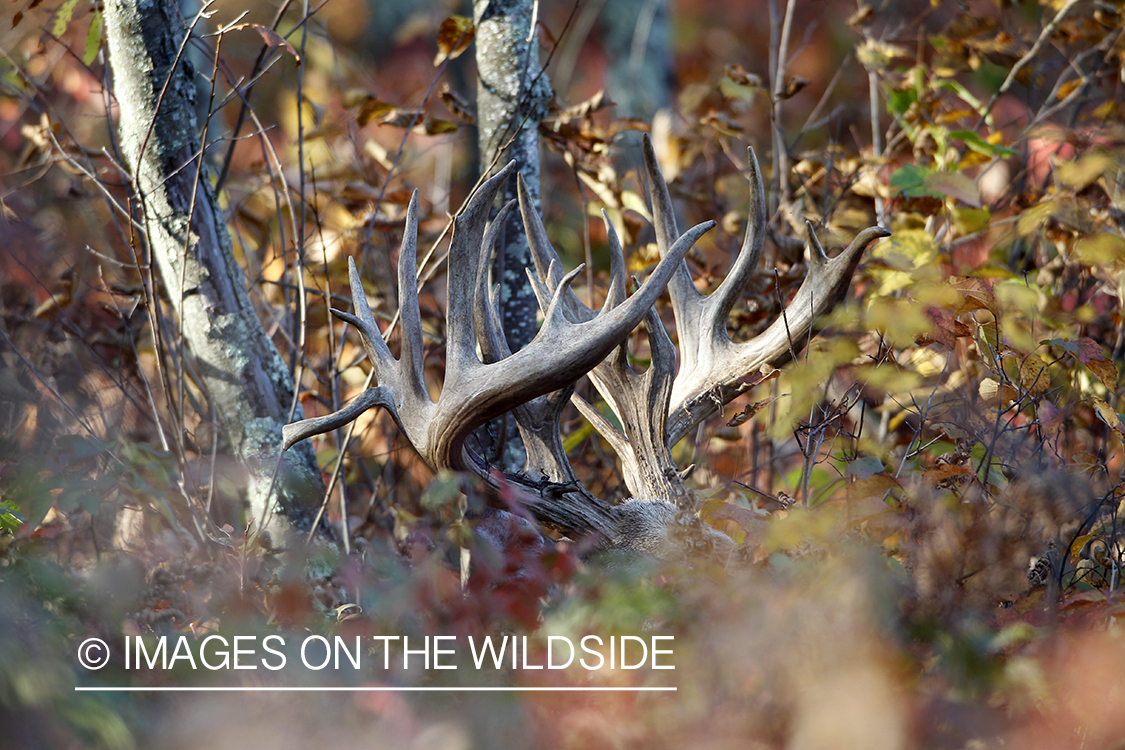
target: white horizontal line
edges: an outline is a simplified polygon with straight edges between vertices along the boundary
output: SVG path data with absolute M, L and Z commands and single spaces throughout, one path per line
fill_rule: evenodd
M 402 686 L 317 687 L 298 686 L 232 687 L 228 686 L 206 687 L 186 686 L 182 687 L 172 686 L 137 687 L 132 686 L 116 687 L 96 686 L 92 687 L 76 686 L 75 692 L 676 692 L 678 687 L 586 687 L 498 686 L 456 687 Z

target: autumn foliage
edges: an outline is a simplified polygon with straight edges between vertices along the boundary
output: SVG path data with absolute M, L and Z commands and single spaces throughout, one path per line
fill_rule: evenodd
M 513 495 L 424 467 L 383 412 L 367 412 L 352 430 L 317 437 L 326 523 L 348 539 L 347 549 L 316 543 L 281 556 L 247 530 L 240 501 L 244 470 L 230 459 L 132 219 L 128 180 L 117 154 L 97 3 L 16 1 L 0 12 L 0 724 L 26 747 L 306 746 L 312 742 L 400 747 L 1125 747 L 1125 693 L 1122 366 L 1125 250 L 1125 15 L 1118 2 L 903 2 L 881 9 L 795 2 L 787 56 L 776 70 L 784 3 L 676 3 L 675 108 L 649 121 L 619 116 L 601 82 L 606 53 L 568 7 L 544 7 L 538 34 L 549 76 L 569 83 L 542 124 L 545 223 L 567 266 L 589 263 L 575 287 L 584 301 L 606 294 L 605 209 L 640 277 L 657 259 L 634 130 L 650 131 L 684 225 L 720 220 L 688 257 L 698 288 L 713 289 L 730 266 L 747 218 L 746 145 L 755 146 L 769 188 L 770 232 L 762 268 L 727 321 L 734 338 L 747 339 L 778 316 L 805 274 L 804 222 L 812 222 L 829 252 L 872 224 L 894 233 L 867 252 L 847 296 L 783 369 L 759 373 L 745 395 L 674 448 L 708 523 L 737 543 L 729 560 L 678 563 L 593 557 L 582 540 L 559 540 L 537 528 Z M 364 4 L 332 0 L 303 25 L 295 5 L 275 18 L 220 2 L 194 57 L 210 158 L 235 248 L 263 324 L 293 368 L 306 414 L 329 414 L 367 386 L 360 342 L 327 312 L 347 308 L 347 258 L 357 259 L 375 315 L 393 326 L 398 244 L 411 191 L 421 191 L 419 263 L 428 368 L 441 372 L 445 261 L 452 216 L 472 187 L 472 20 L 421 11 L 372 51 L 349 33 Z M 74 666 L 73 644 L 92 635 L 114 644 L 134 635 L 271 633 L 525 635 L 542 650 L 549 634 L 675 635 L 675 694 L 587 693 L 458 696 L 396 693 L 156 698 L 73 693 L 74 684 L 240 684 L 190 672 L 138 677 L 116 662 L 94 674 Z M 622 500 L 612 452 L 575 410 L 564 421 L 564 442 L 580 479 L 602 498 Z M 501 672 L 488 684 L 633 685 L 634 675 L 593 676 L 568 670 L 544 676 Z M 351 684 L 450 686 L 453 676 L 400 672 L 350 675 Z M 311 676 L 282 673 L 252 679 L 306 685 Z M 646 365 L 647 339 L 633 335 L 634 366 Z

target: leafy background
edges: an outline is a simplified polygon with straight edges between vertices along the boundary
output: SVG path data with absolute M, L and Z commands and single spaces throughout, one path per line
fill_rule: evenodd
M 827 248 L 878 222 L 895 233 L 869 251 L 846 300 L 803 354 L 675 448 L 702 502 L 702 517 L 740 544 L 724 564 L 583 561 L 571 544 L 546 545 L 519 526 L 497 544 L 475 520 L 484 492 L 464 477 L 430 475 L 383 414 L 367 413 L 345 449 L 335 434 L 316 443 L 321 466 L 347 494 L 347 516 L 330 503 L 328 521 L 350 532 L 352 556 L 311 546 L 305 560 L 278 560 L 242 530 L 239 467 L 227 458 L 176 334 L 146 308 L 114 135 L 96 4 L 7 2 L 0 20 L 0 209 L 3 226 L 0 349 L 0 743 L 15 747 L 306 746 L 315 742 L 396 747 L 1125 747 L 1121 416 L 1123 214 L 1122 3 L 1078 2 L 894 2 L 875 7 L 798 1 L 785 75 L 770 82 L 778 44 L 764 20 L 785 10 L 765 2 L 675 2 L 673 112 L 650 123 L 618 117 L 602 89 L 607 52 L 569 4 L 543 6 L 539 39 L 558 102 L 544 125 L 544 210 L 552 238 L 570 264 L 593 259 L 593 296 L 604 293 L 604 207 L 626 240 L 635 272 L 653 261 L 633 130 L 650 128 L 684 220 L 722 219 L 690 259 L 701 286 L 718 282 L 739 244 L 746 217 L 746 145 L 755 146 L 771 188 L 771 238 L 761 272 L 728 322 L 734 335 L 747 338 L 774 318 L 803 275 L 803 222 L 813 222 Z M 392 27 L 356 0 L 331 0 L 302 25 L 300 10 L 212 5 L 222 66 L 200 57 L 201 95 L 234 243 L 265 325 L 284 354 L 301 363 L 305 410 L 324 414 L 359 393 L 366 376 L 358 343 L 329 321 L 328 299 L 346 305 L 346 257 L 362 258 L 376 313 L 394 314 L 393 270 L 409 191 L 422 191 L 421 247 L 434 252 L 421 302 L 432 339 L 427 366 L 441 373 L 441 254 L 449 221 L 474 181 L 471 53 L 460 55 L 466 24 L 448 2 L 412 8 Z M 226 674 L 126 672 L 119 658 L 97 674 L 78 669 L 73 649 L 82 638 L 151 634 L 528 634 L 674 634 L 678 693 L 435 697 L 404 694 L 224 696 L 76 695 L 74 685 L 243 684 Z M 568 449 L 586 485 L 609 498 L 622 492 L 608 448 L 574 413 L 566 423 Z M 277 675 L 278 684 L 447 684 L 445 674 L 382 672 Z M 230 82 L 259 74 L 239 141 L 214 140 L 240 119 Z M 631 674 L 549 674 L 560 685 L 633 685 Z M 461 581 L 462 549 L 473 557 L 472 575 Z M 521 684 L 526 675 L 503 673 L 495 684 Z

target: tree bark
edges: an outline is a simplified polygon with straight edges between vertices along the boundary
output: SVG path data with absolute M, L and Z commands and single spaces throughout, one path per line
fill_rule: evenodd
M 275 482 L 273 476 L 282 445 L 282 432 L 293 398 L 291 375 L 250 302 L 243 273 L 233 256 L 230 241 L 201 153 L 194 103 L 196 89 L 191 64 L 178 58 L 183 44 L 184 22 L 173 0 L 107 0 L 104 13 L 115 98 L 119 108 L 119 135 L 149 249 L 162 278 L 176 318 L 233 452 L 248 467 L 250 509 L 256 522 L 264 518 L 276 544 L 284 540 L 290 527 L 276 516 L 278 510 L 296 527 L 308 530 L 324 490 L 319 468 L 308 443 L 283 454 Z M 298 404 L 296 418 L 303 417 Z
M 539 122 L 545 117 L 552 95 L 548 80 L 539 65 L 537 33 L 533 26 L 533 0 L 474 0 L 476 59 L 478 74 L 477 118 L 479 151 L 482 171 L 495 162 L 497 168 L 514 159 L 531 195 L 536 211 L 540 210 Z M 533 267 L 530 251 L 519 212 L 512 212 L 503 229 L 503 250 L 498 260 L 495 277 L 500 286 L 500 316 L 506 342 L 513 353 L 526 346 L 536 334 L 538 305 L 525 271 Z M 516 471 L 523 468 L 526 457 L 515 424 L 510 423 L 503 438 L 504 449 L 498 460 L 507 470 Z M 500 195 L 499 206 L 517 198 L 516 180 L 510 179 Z M 502 420 L 493 427 L 496 434 L 505 429 Z
M 536 210 L 540 210 L 539 123 L 546 113 L 552 94 L 546 77 L 539 66 L 537 36 L 532 28 L 532 0 L 476 0 L 474 4 L 478 77 L 477 119 L 479 151 L 483 170 L 496 159 L 498 167 L 514 159 L 532 196 Z M 512 352 L 522 348 L 535 336 L 538 306 L 525 272 L 531 265 L 530 252 L 519 213 L 513 211 L 505 225 L 501 289 L 501 318 L 507 341 Z M 505 186 L 500 205 L 518 197 L 514 178 Z M 511 145 L 497 158 L 498 153 L 510 141 Z
M 621 117 L 635 117 L 651 123 L 657 112 L 670 106 L 673 75 L 669 0 L 612 0 L 603 7 L 603 41 L 610 63 L 607 78 L 607 91 L 616 104 L 616 114 Z

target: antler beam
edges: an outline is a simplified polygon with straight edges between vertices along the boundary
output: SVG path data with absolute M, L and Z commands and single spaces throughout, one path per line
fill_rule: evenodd
M 348 262 L 354 314 L 333 310 L 333 314 L 357 328 L 379 384 L 333 415 L 301 421 L 285 427 L 285 446 L 344 424 L 375 405 L 388 409 L 412 444 L 432 468 L 479 471 L 479 464 L 465 457 L 465 439 L 480 425 L 540 396 L 567 387 L 605 358 L 645 316 L 694 242 L 714 225 L 714 221 L 695 226 L 672 244 L 667 256 L 636 294 L 618 304 L 607 304 L 590 320 L 572 321 L 564 312 L 563 294 L 581 267 L 566 275 L 545 307 L 542 327 L 529 345 L 516 353 L 500 352 L 490 345 L 498 336 L 488 330 L 491 316 L 478 314 L 483 260 L 489 258 L 499 232 L 485 232 L 489 206 L 502 183 L 512 173 L 515 164 L 509 164 L 480 188 L 456 219 L 449 258 L 445 379 L 439 399 L 431 400 L 423 376 L 422 330 L 416 287 L 417 196 L 410 201 L 399 263 L 400 306 L 403 330 L 401 356 L 396 360 L 385 343 L 369 306 L 353 261 Z M 478 336 L 486 348 L 484 363 L 477 355 Z

